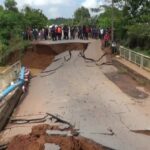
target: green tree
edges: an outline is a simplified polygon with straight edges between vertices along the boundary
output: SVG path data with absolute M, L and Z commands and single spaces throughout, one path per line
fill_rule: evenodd
M 22 11 L 24 18 L 23 16 L 24 20 L 24 28 L 27 27 L 32 27 L 41 28 L 47 25 L 48 21 L 48 19 L 43 13 L 40 9 L 32 9 L 31 7 L 27 6 L 22 10 Z
M 123 19 L 123 15 L 122 11 L 117 8 L 113 8 L 114 16 L 114 26 L 115 34 L 117 34 L 117 38 L 122 38 L 124 29 L 123 28 L 125 23 Z M 105 9 L 104 13 L 101 13 L 98 18 L 98 26 L 102 27 L 103 28 L 111 27 L 111 22 L 112 24 L 111 20 L 112 22 L 110 15 L 111 17 L 112 12 L 112 8 L 110 7 L 105 7 Z
M 150 19 L 149 13 L 150 15 L 150 0 L 114 0 L 114 1 L 116 4 L 121 3 L 122 5 L 123 13 L 125 19 L 127 19 L 125 20 L 129 22 L 129 24 L 133 24 L 137 22 L 139 22 L 150 21 L 149 17 Z
M 72 25 L 73 23 L 73 19 L 69 18 L 57 18 L 53 19 L 50 19 L 48 22 L 49 25 L 55 24 L 58 25 L 64 24 L 67 25 Z
M 0 5 L 0 11 L 3 11 L 4 9 L 2 5 Z
M 15 0 L 5 0 L 5 7 L 7 10 L 14 11 L 18 11 L 17 4 Z
M 83 7 L 80 7 L 82 8 L 78 8 L 75 12 L 74 15 L 75 19 L 75 23 L 83 25 L 81 24 L 87 24 L 89 19 L 90 19 L 90 14 L 88 9 Z
M 4 58 L 3 60 L 7 60 L 5 57 L 9 56 L 9 55 L 12 51 L 19 50 L 22 54 L 22 51 L 28 42 L 24 41 L 23 42 L 22 33 L 27 27 L 34 27 L 41 28 L 45 26 L 46 26 L 48 18 L 47 20 L 47 18 L 43 13 L 42 11 L 38 9 L 34 9 L 30 7 L 25 7 L 25 9 L 24 10 L 20 12 L 17 7 L 17 2 L 16 4 L 15 0 L 5 0 L 4 5 L 5 3 L 5 7 L 3 8 L 4 7 L 0 5 L 0 58 L 2 54 L 4 57 Z M 3 63 L 6 62 L 4 61 L 3 61 Z
M 143 50 L 145 53 L 146 54 L 150 54 L 150 34 L 149 36 L 150 30 L 150 8 L 150 0 L 114 0 L 116 4 L 121 3 L 122 3 L 122 8 L 123 20 L 124 24 L 122 25 L 126 32 L 124 32 L 124 35 L 123 44 L 131 48 L 142 52 Z

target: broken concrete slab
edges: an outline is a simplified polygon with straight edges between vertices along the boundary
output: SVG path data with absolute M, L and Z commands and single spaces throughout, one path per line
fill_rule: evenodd
M 59 146 L 55 144 L 45 143 L 47 144 L 44 144 L 45 149 L 43 150 L 60 150 L 60 146 Z
M 47 130 L 46 132 L 47 134 L 52 136 L 53 135 L 67 136 L 72 136 L 71 131 L 67 131 L 53 130 Z

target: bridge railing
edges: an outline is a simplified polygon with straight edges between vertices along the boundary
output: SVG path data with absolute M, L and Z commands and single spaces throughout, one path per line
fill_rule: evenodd
M 21 63 L 22 62 L 18 61 L 12 65 L 8 67 L 4 70 L 1 72 L 0 73 L 0 92 L 5 89 L 5 88 L 11 84 L 11 82 L 15 81 L 18 77 L 21 69 Z
M 139 67 L 147 70 L 150 71 L 150 57 L 147 56 L 136 52 L 132 50 L 126 48 L 122 46 L 121 45 L 119 49 L 120 53 L 120 56 L 125 59 L 133 63 L 138 65 Z

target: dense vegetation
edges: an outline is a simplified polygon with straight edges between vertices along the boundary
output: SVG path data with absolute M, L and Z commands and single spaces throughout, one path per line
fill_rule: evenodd
M 41 28 L 46 25 L 48 20 L 46 16 L 43 14 L 41 10 L 37 9 L 33 9 L 28 6 L 27 6 L 23 9 L 20 12 L 17 7 L 17 3 L 13 0 L 5 0 L 5 4 L 4 2 L 5 7 L 1 6 L 0 5 L 0 63 L 5 63 L 5 58 L 11 51 L 18 50 L 23 50 L 27 43 L 26 41 L 23 41 L 22 34 L 23 31 L 33 27 L 36 28 Z M 2 58 L 4 59 L 1 60 L 1 57 Z
M 66 24 L 69 25 L 73 25 L 73 19 L 69 18 L 63 18 L 59 17 L 61 18 L 49 19 L 49 20 L 48 24 L 51 25 L 55 24 L 60 25 Z
M 114 17 L 114 26 L 115 40 L 119 41 L 122 44 L 137 51 L 139 51 L 147 55 L 150 55 L 150 4 L 150 0 L 114 0 L 114 5 L 113 10 L 111 4 L 109 6 L 109 2 L 107 5 L 100 6 L 99 9 L 92 9 L 92 10 L 97 12 L 97 10 L 101 11 L 99 15 L 92 17 L 90 15 L 89 10 L 83 7 L 80 8 L 75 11 L 74 16 L 74 24 L 77 25 L 82 25 L 84 24 L 92 26 L 96 26 L 102 28 L 104 28 L 111 27 L 112 23 L 112 18 L 111 20 L 112 13 L 113 11 Z
M 113 10 L 114 15 L 114 24 L 115 38 L 121 42 L 126 46 L 136 50 L 139 51 L 143 52 L 146 54 L 150 55 L 150 0 L 114 0 L 115 4 L 114 10 L 109 6 L 105 7 L 105 12 L 100 14 L 98 17 L 97 25 L 103 27 L 111 26 L 111 20 L 110 18 Z

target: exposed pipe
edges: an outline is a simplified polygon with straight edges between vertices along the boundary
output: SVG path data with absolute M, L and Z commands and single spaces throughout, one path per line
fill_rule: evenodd
M 22 67 L 20 73 L 19 80 L 18 80 L 12 85 L 11 85 L 5 89 L 5 90 L 0 93 L 0 101 L 12 91 L 16 88 L 16 87 L 21 86 L 24 84 L 24 77 L 25 71 L 25 67 Z

